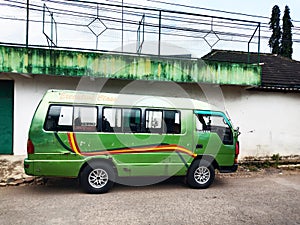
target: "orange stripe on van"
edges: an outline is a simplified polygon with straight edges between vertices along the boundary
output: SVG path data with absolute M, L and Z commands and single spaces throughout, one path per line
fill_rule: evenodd
M 69 132 L 71 133 L 68 133 L 68 139 L 72 150 L 77 154 L 85 156 L 106 155 L 122 154 L 135 153 L 139 153 L 160 152 L 180 152 L 188 155 L 194 158 L 198 155 L 189 150 L 181 146 L 177 145 L 162 145 L 147 147 L 126 148 L 126 149 L 105 150 L 90 152 L 81 152 L 81 151 L 77 143 L 75 134 L 73 132 Z
M 71 133 L 68 133 L 68 138 L 71 149 L 77 154 L 82 155 L 80 150 L 77 144 L 76 138 L 74 133 L 73 132 L 69 132 Z
M 139 153 L 159 152 L 180 152 L 188 155 L 194 158 L 198 155 L 196 154 L 195 154 L 187 149 L 177 145 L 168 145 L 166 146 L 147 147 L 133 148 L 123 149 L 119 149 L 107 151 L 86 152 L 82 153 L 82 154 L 86 156 L 101 155 L 109 155 L 120 154 Z

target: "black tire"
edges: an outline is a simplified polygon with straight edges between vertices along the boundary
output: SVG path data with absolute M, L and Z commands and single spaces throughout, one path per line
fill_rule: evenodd
M 193 162 L 188 171 L 187 178 L 187 183 L 190 187 L 194 188 L 203 189 L 207 188 L 213 183 L 215 176 L 215 170 L 213 166 L 207 161 L 203 159 L 198 159 Z
M 112 187 L 114 183 L 115 179 L 115 173 L 112 167 L 108 164 L 104 162 L 91 162 L 83 168 L 79 178 L 81 187 L 82 187 L 85 192 L 93 194 L 99 194 L 108 192 Z

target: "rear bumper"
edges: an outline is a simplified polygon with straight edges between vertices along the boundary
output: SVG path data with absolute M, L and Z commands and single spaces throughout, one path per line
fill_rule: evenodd
M 31 160 L 27 158 L 24 161 L 24 168 L 25 172 L 27 175 L 40 176 L 47 176 L 68 177 L 77 177 L 81 168 L 85 161 L 83 160 L 40 160 L 42 159 L 36 160 L 38 159 Z
M 229 173 L 236 172 L 238 168 L 238 164 L 235 164 L 231 166 L 225 166 L 219 167 L 219 171 L 222 173 Z
M 24 161 L 24 169 L 26 174 L 29 175 L 35 175 L 33 174 L 34 172 L 34 164 L 32 160 L 28 160 L 27 157 Z

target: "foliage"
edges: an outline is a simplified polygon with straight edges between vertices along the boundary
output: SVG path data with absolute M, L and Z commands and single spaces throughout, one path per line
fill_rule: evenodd
M 293 25 L 290 16 L 290 10 L 288 6 L 285 6 L 284 17 L 283 15 L 282 22 L 282 30 L 281 32 L 280 21 L 280 10 L 277 4 L 272 8 L 272 12 L 270 20 L 269 25 L 270 30 L 272 30 L 272 34 L 269 40 L 269 45 L 272 50 L 272 54 L 277 54 L 291 59 L 292 57 L 293 50 L 292 45 L 293 45 L 292 38 L 292 29 Z
M 269 45 L 272 50 L 272 53 L 275 54 L 279 54 L 280 52 L 280 40 L 281 36 L 280 17 L 280 10 L 278 6 L 279 5 L 275 5 L 272 10 L 271 18 L 269 24 L 271 26 L 269 26 L 272 31 L 272 34 L 269 40 Z
M 282 34 L 281 47 L 281 51 L 280 55 L 284 56 L 285 57 L 292 58 L 293 49 L 292 46 L 293 45 L 292 38 L 292 29 L 293 25 L 291 21 L 290 14 L 290 10 L 288 6 L 285 6 L 285 9 L 283 19 L 283 24 L 282 28 L 283 30 Z
M 280 159 L 281 161 L 281 156 L 278 154 L 280 153 L 276 154 L 273 154 L 271 157 L 271 159 L 278 162 Z
M 276 154 L 273 154 L 271 158 L 273 158 L 271 159 L 275 161 L 275 166 L 277 167 L 279 164 L 280 159 L 281 161 L 281 156 L 278 154 L 280 153 Z

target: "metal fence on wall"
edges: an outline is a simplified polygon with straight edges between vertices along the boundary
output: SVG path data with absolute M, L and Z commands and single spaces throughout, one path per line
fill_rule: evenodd
M 0 23 L 6 24 L 9 20 L 10 25 L 5 27 L 0 39 L 0 43 L 21 44 L 28 46 L 36 46 L 54 48 L 67 48 L 89 50 L 143 54 L 200 57 L 209 52 L 212 48 L 229 49 L 233 44 L 243 51 L 248 51 L 260 52 L 261 39 L 267 39 L 267 27 L 261 26 L 260 22 L 199 14 L 194 10 L 184 12 L 148 7 L 120 2 L 112 4 L 106 1 L 98 2 L 67 0 L 63 1 L 59 0 L 38 1 L 20 0 L 1 0 L 1 8 L 5 10 L 1 14 Z

